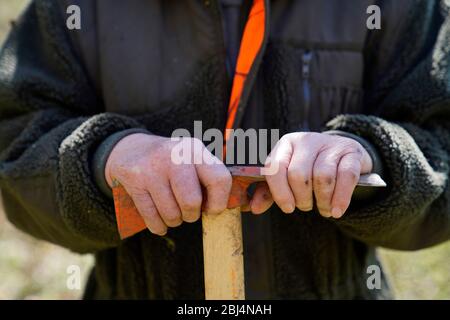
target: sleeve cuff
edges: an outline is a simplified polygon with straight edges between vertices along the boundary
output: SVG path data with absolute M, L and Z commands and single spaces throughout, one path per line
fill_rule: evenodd
M 95 182 L 98 187 L 104 195 L 112 199 L 112 191 L 107 182 L 104 174 L 105 170 L 106 163 L 111 152 L 114 147 L 120 140 L 129 135 L 139 133 L 151 134 L 148 130 L 140 128 L 133 128 L 117 132 L 111 135 L 104 140 L 99 146 L 95 152 L 93 157 L 92 164 L 92 170 L 94 177 Z

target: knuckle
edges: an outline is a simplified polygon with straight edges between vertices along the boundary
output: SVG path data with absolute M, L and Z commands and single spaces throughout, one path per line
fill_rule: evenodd
M 152 204 L 150 203 L 145 206 L 145 209 L 142 210 L 141 215 L 150 220 L 151 221 L 152 221 L 158 217 L 158 213 L 155 206 Z
M 288 171 L 288 181 L 292 183 L 293 185 L 298 186 L 308 186 L 310 183 L 310 177 L 299 170 L 289 168 Z
M 208 207 L 206 211 L 211 214 L 218 214 L 222 212 L 226 209 L 226 204 L 216 204 L 208 206 Z
M 334 173 L 329 171 L 320 171 L 315 174 L 314 179 L 317 184 L 321 186 L 332 186 L 335 182 L 335 180 L 336 178 Z
M 184 212 L 190 213 L 195 212 L 200 210 L 201 203 L 202 201 L 201 197 L 197 197 L 192 196 L 184 198 L 181 202 L 180 205 L 181 210 Z
M 305 133 L 299 132 L 291 132 L 284 135 L 279 139 L 282 140 L 289 140 L 294 141 L 292 140 L 297 140 L 304 136 Z
M 167 225 L 171 227 L 176 227 L 182 224 L 182 220 L 179 214 L 172 214 L 174 213 L 169 214 L 165 213 L 167 214 L 163 214 L 163 218 Z
M 150 176 L 147 172 L 149 171 L 144 164 L 138 162 L 133 165 L 129 165 L 123 164 L 117 166 L 114 171 L 114 176 L 118 177 L 122 181 L 123 181 L 134 187 L 139 188 L 145 188 L 145 183 L 151 179 Z
M 310 132 L 304 132 L 302 133 L 301 133 L 300 137 L 302 140 L 306 140 L 312 137 L 315 137 L 316 133 Z
M 316 140 L 322 138 L 323 135 L 319 133 L 313 132 L 301 132 L 297 139 L 298 142 L 305 142 L 313 140 Z
M 228 170 L 224 170 L 217 174 L 214 180 L 213 187 L 219 187 L 224 189 L 225 190 L 231 187 L 232 181 L 232 177 Z
M 117 164 L 113 166 L 111 171 L 112 171 L 114 175 L 122 178 L 123 179 L 131 178 L 133 175 L 133 171 L 130 170 L 130 167 L 124 164 Z
M 133 200 L 139 207 L 141 211 L 148 211 L 148 208 L 153 208 L 154 206 L 146 190 L 139 188 L 130 187 L 129 189 L 130 195 Z
M 360 174 L 358 170 L 356 168 L 352 167 L 346 167 L 348 168 L 343 168 L 341 171 L 341 173 L 353 182 L 356 182 L 358 179 Z
M 345 145 L 344 152 L 347 154 L 356 154 L 361 155 L 362 153 L 362 146 L 356 141 L 352 139 L 348 139 L 350 140 L 349 143 Z

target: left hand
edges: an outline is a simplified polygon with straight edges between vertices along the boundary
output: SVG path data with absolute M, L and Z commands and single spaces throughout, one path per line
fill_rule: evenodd
M 284 213 L 291 213 L 297 208 L 302 211 L 311 211 L 313 207 L 313 196 L 316 201 L 316 206 L 323 217 L 341 218 L 350 204 L 352 194 L 361 174 L 370 173 L 372 169 L 372 160 L 369 154 L 359 142 L 350 138 L 319 133 L 309 132 L 298 132 L 284 135 L 276 145 L 267 159 L 265 167 L 277 168 L 274 174 L 266 176 L 266 183 L 259 183 L 250 204 L 251 211 L 256 214 L 263 213 L 275 202 Z

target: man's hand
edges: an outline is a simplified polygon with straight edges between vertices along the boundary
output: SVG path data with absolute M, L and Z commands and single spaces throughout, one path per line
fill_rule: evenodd
M 258 214 L 267 210 L 275 201 L 284 213 L 292 213 L 296 207 L 302 211 L 309 211 L 313 209 L 313 197 L 315 198 L 317 207 L 322 216 L 340 218 L 345 212 L 349 206 L 352 194 L 361 174 L 370 173 L 372 169 L 372 159 L 365 149 L 355 140 L 343 137 L 311 132 L 305 133 L 289 133 L 281 138 L 272 151 L 266 161 L 266 168 L 278 168 L 274 174 L 266 176 L 267 183 L 260 183 L 257 188 L 250 204 L 251 212 Z
M 196 139 L 184 138 L 183 143 L 192 145 L 192 159 L 203 159 L 202 164 L 177 164 L 172 161 L 172 150 L 179 142 L 163 137 L 139 133 L 130 135 L 122 139 L 113 149 L 107 161 L 105 168 L 105 177 L 110 187 L 112 187 L 112 182 L 115 178 L 127 191 L 144 220 L 149 230 L 154 234 L 163 235 L 167 232 L 167 228 L 179 226 L 183 222 L 194 222 L 200 218 L 202 207 L 202 186 L 204 187 L 208 201 L 203 211 L 212 214 L 217 214 L 226 209 L 232 182 L 231 175 L 222 162 L 213 156 L 205 147 L 202 142 Z

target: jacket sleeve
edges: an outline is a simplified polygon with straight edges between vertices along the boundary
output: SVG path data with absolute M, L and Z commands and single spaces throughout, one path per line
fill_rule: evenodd
M 70 43 L 64 21 L 56 1 L 36 0 L 31 3 L 10 34 L 0 54 L 0 185 L 4 208 L 9 220 L 20 229 L 38 238 L 52 242 L 78 252 L 90 252 L 114 246 L 119 242 L 112 201 L 103 195 L 92 178 L 90 160 L 98 145 L 109 135 L 122 130 L 141 127 L 139 123 L 130 117 L 103 112 L 103 106 Z
M 450 239 L 450 199 L 449 176 L 450 142 L 450 18 L 448 2 L 430 1 L 415 2 L 399 32 L 397 41 L 384 43 L 383 36 L 375 35 L 368 42 L 368 58 L 374 69 L 367 72 L 368 81 L 366 105 L 367 114 L 349 115 L 341 115 L 329 122 L 327 127 L 357 134 L 372 143 L 377 149 L 383 161 L 384 176 L 389 186 L 369 202 L 354 202 L 344 217 L 335 222 L 346 234 L 371 245 L 404 250 L 412 250 L 424 248 Z

